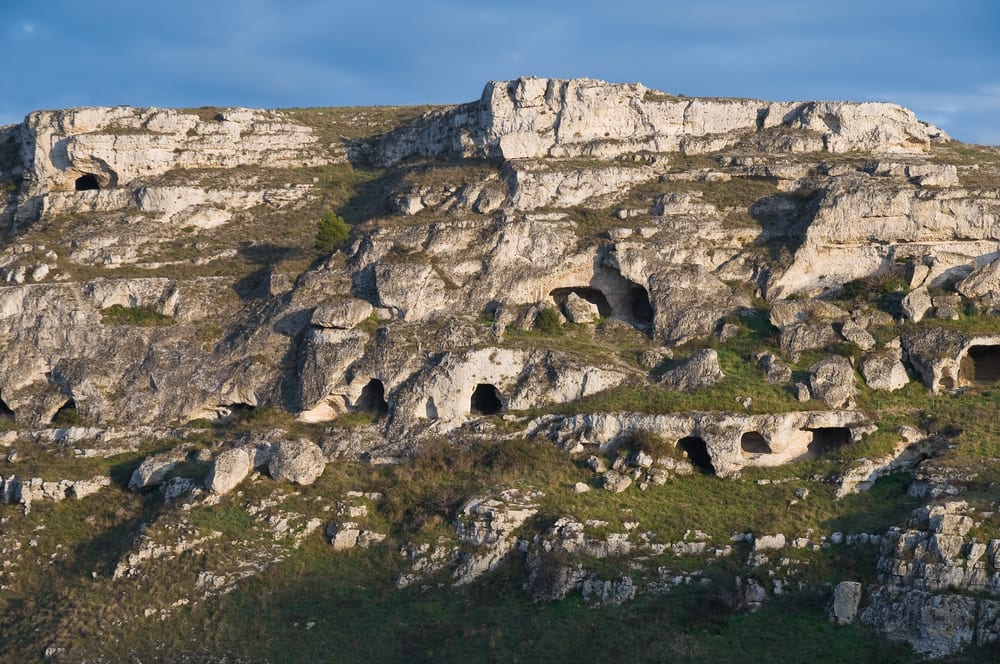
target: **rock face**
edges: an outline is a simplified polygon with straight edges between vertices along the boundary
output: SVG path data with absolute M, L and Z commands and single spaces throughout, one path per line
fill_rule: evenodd
M 913 525 L 923 525 L 926 529 L 892 529 L 884 537 L 878 567 L 879 581 L 861 615 L 862 622 L 877 628 L 892 639 L 907 641 L 918 652 L 934 658 L 955 654 L 968 644 L 986 645 L 1000 639 L 1000 601 L 991 598 L 1000 594 L 1000 577 L 995 572 L 996 555 L 1000 550 L 1000 540 L 980 541 L 966 539 L 973 524 L 974 511 L 963 501 L 952 501 L 917 511 Z M 967 596 L 969 592 L 983 594 L 987 597 Z
M 857 150 L 890 153 L 910 153 L 926 150 L 932 136 L 940 136 L 940 131 L 917 120 L 908 110 L 887 103 L 772 103 L 749 100 L 718 100 L 677 98 L 652 91 L 639 84 L 614 85 L 587 79 L 570 80 L 523 78 L 507 82 L 490 82 L 479 101 L 440 113 L 425 124 L 389 137 L 380 147 L 379 158 L 384 162 L 396 162 L 413 155 L 430 156 L 499 157 L 510 159 L 581 156 L 612 157 L 623 152 L 707 152 L 729 145 L 742 130 L 766 134 L 770 129 L 790 129 L 804 132 L 794 145 L 794 151 L 824 150 L 836 153 Z
M 31 477 L 49 454 L 61 461 L 142 453 L 127 486 L 159 509 L 120 557 L 116 578 L 139 580 L 145 564 L 195 552 L 209 562 L 219 533 L 186 517 L 220 503 L 247 511 L 239 558 L 198 574 L 191 595 L 230 590 L 322 529 L 333 554 L 391 543 L 383 518 L 400 498 L 355 491 L 329 502 L 325 464 L 404 464 L 447 443 L 456 456 L 489 448 L 482 469 L 505 479 L 427 508 L 391 533 L 421 532 L 397 550 L 406 564 L 397 586 L 467 584 L 502 565 L 524 563 L 527 593 L 551 600 L 579 590 L 588 601 L 612 604 L 706 579 L 671 567 L 678 556 L 689 571 L 752 545 L 745 574 L 713 592 L 728 605 L 756 611 L 769 596 L 796 588 L 790 550 L 881 545 L 877 583 L 836 585 L 830 616 L 838 625 L 861 621 L 932 656 L 998 640 L 998 541 L 972 539 L 994 523 L 981 506 L 936 502 L 970 487 L 967 438 L 937 420 L 965 407 L 978 427 L 1000 376 L 1000 336 L 991 332 L 1000 309 L 1000 162 L 994 149 L 959 145 L 895 104 L 697 99 L 601 81 L 523 78 L 489 83 L 477 101 L 433 109 L 197 109 L 87 108 L 38 112 L 0 132 L 0 457 L 12 470 L 0 478 L 0 503 L 23 505 L 116 490 L 109 472 Z M 908 499 L 929 501 L 926 510 L 890 533 L 744 534 L 716 546 L 698 523 L 663 541 L 675 523 L 640 524 L 643 497 L 710 483 L 759 482 L 762 518 L 867 490 L 897 471 L 915 476 Z M 508 442 L 583 456 L 541 494 L 521 482 Z M 6 535 L 19 531 L 12 512 L 0 538 L 0 586 L 16 595 L 25 584 L 8 580 L 34 564 L 11 557 L 35 549 L 62 561 L 40 527 L 19 554 Z M 897 419 L 928 431 L 890 432 L 822 459 L 823 474 L 744 472 L 823 456 Z M 923 417 L 909 375 L 956 402 Z M 561 499 L 581 510 L 595 501 L 624 507 L 606 521 L 553 511 Z M 587 568 L 592 557 L 621 565 L 610 574 Z M 256 469 L 252 490 L 237 491 Z

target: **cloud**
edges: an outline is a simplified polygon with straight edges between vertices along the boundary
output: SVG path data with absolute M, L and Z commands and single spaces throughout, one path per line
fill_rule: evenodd
M 22 22 L 20 25 L 20 31 L 22 35 L 28 36 L 32 36 L 35 34 L 37 27 L 35 23 L 29 22 Z

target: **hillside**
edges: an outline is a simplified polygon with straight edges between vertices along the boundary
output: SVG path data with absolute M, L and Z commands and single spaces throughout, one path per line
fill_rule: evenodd
M 736 648 L 747 656 L 915 662 L 925 656 L 970 662 L 1000 655 L 1000 430 L 1000 149 L 959 143 L 896 104 L 691 98 L 602 81 L 524 78 L 487 84 L 479 101 L 448 107 L 249 109 L 84 108 L 38 112 L 0 131 L 0 238 L 0 602 L 3 657 L 28 661 L 302 661 L 522 659 L 607 659 L 623 651 L 643 661 L 725 661 Z

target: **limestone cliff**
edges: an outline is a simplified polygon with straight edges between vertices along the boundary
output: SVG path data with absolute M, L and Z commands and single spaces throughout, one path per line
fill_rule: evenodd
M 163 491 L 164 542 L 142 529 L 121 554 L 113 578 L 142 578 L 154 559 L 175 560 L 216 540 L 166 504 L 178 499 L 195 511 L 213 509 L 260 473 L 306 487 L 318 483 L 328 460 L 395 465 L 449 440 L 461 447 L 517 439 L 581 459 L 574 491 L 662 491 L 693 476 L 714 475 L 731 482 L 798 482 L 791 506 L 822 490 L 837 499 L 871 487 L 883 476 L 921 475 L 928 459 L 954 451 L 939 399 L 978 399 L 1000 377 L 997 264 L 1000 253 L 1000 150 L 959 144 L 896 104 L 691 98 L 602 81 L 523 78 L 488 84 L 477 102 L 432 109 L 196 109 L 85 108 L 31 113 L 22 124 L 0 128 L 3 244 L 0 248 L 0 441 L 11 452 L 39 445 L 74 458 L 142 456 L 127 484 L 135 492 Z M 454 538 L 406 542 L 400 588 L 445 573 L 461 586 L 520 555 L 534 597 L 561 597 L 574 590 L 610 603 L 696 581 L 660 566 L 657 578 L 601 579 L 581 559 L 641 556 L 749 556 L 736 604 L 751 609 L 790 586 L 795 564 L 769 559 L 787 543 L 738 534 L 727 544 L 711 533 L 663 540 L 669 522 L 598 536 L 585 517 L 568 514 L 542 527 L 531 516 L 558 503 L 559 487 L 496 487 L 487 495 L 463 495 Z M 935 641 L 942 602 L 968 613 L 995 611 L 994 600 L 964 601 L 949 592 L 984 588 L 997 564 L 974 541 L 965 566 L 975 578 L 929 585 L 903 567 L 921 534 L 854 532 L 859 547 L 881 542 L 877 585 L 859 595 L 863 622 L 934 656 L 998 640 L 994 617 L 961 618 L 962 635 Z M 369 508 L 410 515 L 374 488 L 326 506 L 335 516 L 324 531 L 333 549 L 383 547 L 385 523 L 369 519 Z M 23 505 L 116 489 L 109 475 L 68 480 L 0 475 L 3 502 Z M 295 547 L 319 533 L 320 517 L 262 499 L 247 510 Z M 265 552 L 238 559 L 222 549 L 215 568 L 196 582 L 207 594 L 229 591 L 271 564 Z M 317 237 L 317 222 L 332 211 L 347 219 L 348 239 L 331 245 Z M 789 548 L 818 552 L 833 541 L 810 530 L 788 534 Z M 262 412 L 278 418 L 285 432 L 252 424 Z M 959 554 L 919 544 L 948 565 Z

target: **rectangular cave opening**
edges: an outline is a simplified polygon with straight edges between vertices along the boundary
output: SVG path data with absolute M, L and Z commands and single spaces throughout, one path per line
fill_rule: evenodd
M 708 475 L 715 475 L 716 471 L 714 467 L 710 453 L 708 452 L 707 445 L 703 438 L 696 436 L 687 436 L 677 441 L 677 448 L 681 450 L 695 468 L 703 474 Z
M 812 441 L 808 444 L 807 449 L 808 453 L 813 456 L 822 456 L 839 448 L 850 443 L 852 440 L 851 430 L 847 427 L 819 427 L 804 430 L 812 433 Z
M 974 345 L 969 348 L 965 358 L 961 363 L 960 377 L 963 383 L 981 386 L 989 385 L 1000 379 L 1000 345 Z

